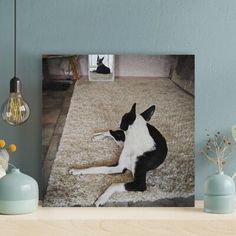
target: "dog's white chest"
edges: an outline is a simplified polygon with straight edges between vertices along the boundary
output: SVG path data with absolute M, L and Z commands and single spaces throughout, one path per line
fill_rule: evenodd
M 124 163 L 128 169 L 129 169 L 134 173 L 135 164 L 137 160 L 137 157 L 143 155 L 145 152 L 153 150 L 155 147 L 155 143 L 154 141 L 150 135 L 145 121 L 144 121 L 142 117 L 137 117 L 134 123 L 128 130 L 126 133 L 126 137 L 121 157 L 123 159 L 119 160 Z

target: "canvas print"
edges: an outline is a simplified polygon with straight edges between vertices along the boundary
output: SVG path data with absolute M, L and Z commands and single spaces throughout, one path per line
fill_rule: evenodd
M 194 59 L 194 55 L 127 55 L 91 54 L 89 55 L 43 55 L 43 96 L 42 139 L 43 205 L 53 207 L 175 207 L 194 206 Z

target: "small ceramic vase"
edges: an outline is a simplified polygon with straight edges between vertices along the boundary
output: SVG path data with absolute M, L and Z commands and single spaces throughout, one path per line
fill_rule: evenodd
M 230 176 L 226 175 L 222 172 L 220 172 L 215 174 L 208 177 L 205 182 L 204 187 L 204 211 L 208 213 L 223 214 L 231 213 L 234 211 L 235 205 L 235 184 L 233 180 Z
M 19 169 L 13 168 L 5 176 L 0 179 L 0 214 L 24 214 L 33 212 L 38 206 L 39 193 L 38 189 L 38 185 L 36 181 L 31 177 L 25 174 L 21 173 Z

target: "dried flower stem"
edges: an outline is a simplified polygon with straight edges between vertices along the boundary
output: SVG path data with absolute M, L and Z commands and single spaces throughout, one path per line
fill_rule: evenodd
M 8 163 L 8 165 L 14 168 L 16 168 L 16 166 L 10 163 Z
M 211 157 L 203 150 L 202 151 L 203 153 L 207 158 L 210 162 L 212 162 L 217 165 L 217 161 L 216 161 Z
M 222 172 L 223 170 L 223 168 L 226 162 L 227 156 L 230 154 L 231 150 L 231 143 L 229 139 L 225 136 L 220 134 L 220 132 L 218 132 L 212 137 L 211 138 L 209 134 L 207 134 L 208 139 L 206 145 L 201 151 L 201 152 L 210 162 L 214 163 L 217 167 L 218 172 Z

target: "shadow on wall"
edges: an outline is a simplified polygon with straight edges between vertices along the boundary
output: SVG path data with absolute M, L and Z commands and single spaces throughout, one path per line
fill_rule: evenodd
M 194 96 L 194 58 L 195 60 L 194 55 L 182 55 L 177 57 L 176 63 L 171 72 L 171 80 L 178 86 L 190 94 Z

